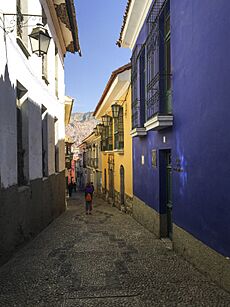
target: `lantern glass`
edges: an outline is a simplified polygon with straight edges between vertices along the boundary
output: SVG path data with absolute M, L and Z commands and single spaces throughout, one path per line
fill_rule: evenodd
M 48 32 L 44 27 L 44 26 L 40 24 L 36 24 L 38 25 L 34 28 L 29 36 L 30 41 L 31 45 L 32 53 L 36 53 L 39 56 L 43 56 L 41 55 L 47 54 L 51 38 L 48 33 Z
M 112 110 L 113 118 L 117 118 L 119 113 L 120 107 L 121 106 L 116 103 L 111 106 Z
M 49 35 L 47 30 L 46 29 L 46 33 L 41 33 L 40 36 L 40 52 L 43 54 L 47 54 L 51 38 Z
M 109 126 L 110 120 L 110 116 L 106 115 L 102 116 L 102 121 L 104 126 Z

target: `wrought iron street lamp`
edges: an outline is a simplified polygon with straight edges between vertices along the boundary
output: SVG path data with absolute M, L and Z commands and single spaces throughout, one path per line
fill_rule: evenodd
M 120 105 L 119 105 L 116 103 L 111 106 L 112 110 L 112 114 L 113 118 L 117 118 L 119 113 L 120 107 Z
M 43 24 L 37 23 L 36 27 L 34 28 L 29 36 L 32 52 L 32 53 L 36 53 L 39 57 L 45 55 L 43 54 L 47 54 L 51 38 L 48 33 L 47 29 L 45 29 Z M 3 17 L 3 22 L 2 20 L 3 25 L 3 29 L 6 34 L 13 32 L 15 24 L 17 23 L 17 31 L 18 29 L 20 34 L 21 32 L 23 27 L 28 27 L 28 20 L 31 18 L 40 18 L 44 17 L 42 15 L 32 14 L 22 14 L 19 7 L 19 12 L 17 9 L 17 13 L 2 13 Z M 9 21 L 9 26 L 6 26 L 6 17 L 12 17 L 12 20 Z M 22 21 L 25 19 L 26 17 L 26 21 Z
M 43 54 L 47 54 L 51 38 L 49 35 L 48 31 L 44 27 L 42 24 L 36 24 L 38 25 L 34 28 L 29 36 L 30 41 L 31 45 L 32 53 L 34 53 L 38 55 L 39 57 L 45 55 Z
M 102 121 L 104 126 L 109 126 L 110 120 L 111 122 L 111 117 L 107 115 L 103 115 L 105 116 L 102 116 Z
M 101 135 L 102 134 L 104 125 L 102 124 L 97 124 L 96 129 L 97 127 L 98 134 Z

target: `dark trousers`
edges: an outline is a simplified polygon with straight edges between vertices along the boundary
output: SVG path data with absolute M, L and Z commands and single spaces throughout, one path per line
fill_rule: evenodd
M 85 204 L 86 206 L 86 211 L 92 211 L 92 201 L 88 202 L 87 200 Z
M 68 186 L 69 197 L 70 196 L 71 198 L 72 192 L 72 186 Z

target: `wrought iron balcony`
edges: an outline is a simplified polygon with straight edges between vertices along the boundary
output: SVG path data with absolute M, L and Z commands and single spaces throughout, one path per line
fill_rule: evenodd
M 113 150 L 112 137 L 110 137 L 106 138 L 107 139 L 101 141 L 101 151 L 109 151 Z

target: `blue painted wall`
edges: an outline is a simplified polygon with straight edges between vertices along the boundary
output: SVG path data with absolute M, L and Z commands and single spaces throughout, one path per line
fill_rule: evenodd
M 226 256 L 230 256 L 230 139 L 229 134 L 230 112 L 230 41 L 229 37 L 230 21 L 229 15 L 230 9 L 230 1 L 222 0 L 215 1 L 205 0 L 178 0 L 171 2 L 170 12 L 171 16 L 171 35 L 173 86 L 173 106 L 174 124 L 172 130 L 168 129 L 160 132 L 149 132 L 147 136 L 142 138 L 137 137 L 133 138 L 133 164 L 134 194 L 150 206 L 159 212 L 159 168 L 153 169 L 151 165 L 151 149 L 172 148 L 173 178 L 173 221 L 178 225 L 215 250 Z M 136 43 L 142 42 L 146 32 L 144 26 Z M 141 165 L 141 154 L 145 155 L 145 164 Z M 162 136 L 166 136 L 167 144 L 162 143 Z M 175 170 L 178 166 L 182 168 L 181 172 Z
M 134 195 L 159 212 L 160 211 L 159 194 L 159 149 L 171 149 L 171 129 L 167 129 L 162 132 L 149 131 L 146 137 L 134 137 L 133 140 L 133 185 Z M 157 168 L 152 168 L 152 150 L 157 149 Z M 142 165 L 141 160 L 142 154 L 144 157 L 144 165 Z M 167 137 L 166 138 L 166 143 L 163 143 L 163 136 Z
M 173 111 L 175 118 L 175 124 L 173 128 L 173 156 L 181 159 L 181 166 L 185 171 L 180 173 L 174 172 L 173 181 L 173 198 L 174 206 L 173 210 L 174 222 L 214 249 L 226 256 L 230 256 L 230 140 L 229 133 L 230 111 L 230 41 L 229 37 L 230 21 L 229 15 L 230 9 L 230 1 L 222 0 L 214 1 L 204 0 L 171 1 L 171 32 L 172 54 L 173 84 Z

